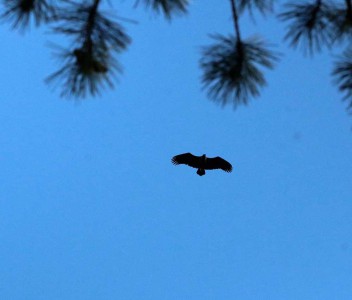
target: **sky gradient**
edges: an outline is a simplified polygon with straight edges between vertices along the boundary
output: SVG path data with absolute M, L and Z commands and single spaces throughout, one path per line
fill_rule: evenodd
M 131 9 L 127 2 L 113 2 L 120 15 L 138 20 L 138 25 L 124 24 L 133 41 L 128 51 L 120 57 L 125 70 L 114 90 L 104 92 L 102 96 L 78 102 L 62 99 L 43 83 L 43 79 L 58 67 L 45 44 L 62 39 L 48 34 L 46 28 L 33 29 L 24 36 L 10 30 L 7 23 L 0 27 L 3 46 L 0 50 L 2 61 L 0 99 L 0 165 L 0 298 L 5 300 L 36 299 L 124 299 L 128 300 L 185 299 L 293 299 L 352 299 L 352 160 L 352 118 L 346 112 L 339 93 L 331 83 L 332 53 L 324 53 L 310 60 L 282 43 L 284 25 L 271 17 L 257 19 L 254 25 L 247 16 L 239 21 L 244 37 L 260 33 L 284 54 L 274 71 L 265 72 L 269 86 L 246 107 L 233 110 L 230 106 L 223 108 L 208 100 L 199 83 L 201 72 L 198 67 L 201 46 L 210 45 L 210 33 L 231 34 L 233 27 L 228 3 L 214 5 L 212 1 L 193 1 L 187 17 L 175 18 L 171 23 L 142 9 Z M 171 165 L 171 156 L 190 151 L 195 155 L 220 156 L 232 163 L 234 172 L 211 171 L 200 178 L 191 167 Z

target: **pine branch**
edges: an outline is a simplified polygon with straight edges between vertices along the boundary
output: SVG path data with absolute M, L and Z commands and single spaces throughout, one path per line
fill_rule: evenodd
M 343 100 L 349 102 L 347 109 L 352 112 L 352 48 L 348 48 L 335 62 L 335 65 L 333 70 L 332 75 L 334 79 L 334 83 L 339 87 L 340 92 L 345 93 Z
M 239 25 L 237 5 L 234 0 L 230 0 L 234 26 L 235 36 L 231 35 L 227 37 L 220 35 L 215 35 L 211 36 L 216 42 L 212 45 L 203 48 L 202 57 L 200 60 L 200 65 L 203 70 L 202 82 L 203 88 L 208 90 L 208 95 L 211 99 L 224 105 L 231 103 L 235 109 L 239 104 L 247 104 L 250 97 L 257 97 L 260 93 L 260 89 L 267 84 L 261 69 L 262 67 L 272 69 L 279 56 L 269 49 L 263 40 L 256 38 L 248 39 L 242 42 Z
M 267 44 L 264 41 L 257 38 L 253 38 L 243 42 L 232 36 L 226 37 L 219 35 L 211 36 L 217 41 L 213 45 L 203 48 L 203 56 L 199 63 L 204 72 L 202 78 L 203 88 L 208 89 L 208 94 L 211 99 L 224 105 L 231 103 L 235 109 L 239 104 L 247 104 L 250 97 L 256 97 L 260 94 L 259 89 L 266 85 L 266 81 L 260 69 L 262 67 L 272 69 L 275 63 L 278 59 L 278 55 L 267 48 Z
M 347 10 L 347 15 L 349 19 L 352 19 L 352 0 L 345 0 L 345 2 Z
M 57 15 L 57 24 L 52 27 L 54 32 L 63 34 L 73 38 L 74 45 L 73 49 L 64 49 L 56 47 L 56 56 L 60 57 L 63 63 L 62 67 L 47 78 L 46 82 L 55 86 L 61 85 L 62 90 L 61 95 L 70 97 L 83 98 L 88 94 L 95 95 L 100 94 L 100 88 L 113 87 L 113 83 L 112 78 L 123 71 L 121 67 L 112 52 L 119 53 L 124 50 L 130 42 L 130 38 L 125 34 L 123 28 L 116 21 L 109 19 L 98 11 L 100 0 L 95 0 L 92 4 L 70 2 L 69 6 L 61 10 Z
M 55 9 L 50 0 L 3 0 L 4 12 L 0 15 L 0 19 L 12 23 L 12 29 L 18 29 L 23 32 L 30 27 L 31 20 L 33 19 L 34 25 L 38 26 L 51 20 L 55 12 Z
M 333 33 L 332 43 L 339 42 L 349 41 L 352 35 L 352 0 L 345 0 L 344 5 L 336 5 L 331 7 L 330 12 L 330 20 L 332 35 Z
M 166 18 L 170 20 L 171 19 L 173 15 L 179 15 L 187 13 L 187 8 L 189 4 L 190 0 L 136 0 L 136 7 L 140 2 L 144 2 L 145 6 L 152 9 L 157 13 L 163 13 Z
M 323 46 L 330 46 L 333 37 L 330 24 L 331 20 L 331 10 L 334 8 L 329 4 L 320 0 L 317 0 L 311 3 L 310 2 L 297 4 L 292 2 L 285 5 L 286 9 L 283 13 L 279 14 L 279 18 L 284 21 L 292 21 L 288 26 L 288 30 L 284 39 L 289 41 L 290 45 L 294 48 L 301 46 L 305 53 L 312 55 L 316 52 L 321 51 Z
M 236 36 L 239 42 L 241 39 L 240 31 L 239 29 L 239 25 L 237 9 L 234 0 L 230 0 L 232 13 L 234 24 L 235 28 Z
M 237 0 L 238 4 L 238 8 L 240 13 L 245 12 L 243 11 L 248 10 L 250 14 L 253 14 L 253 10 L 255 9 L 259 10 L 260 13 L 264 14 L 268 12 L 272 12 L 273 10 L 273 6 L 274 0 Z

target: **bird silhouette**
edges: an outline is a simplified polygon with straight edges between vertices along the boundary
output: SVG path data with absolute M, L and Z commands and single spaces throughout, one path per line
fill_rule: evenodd
M 197 173 L 200 177 L 201 176 L 205 175 L 205 170 L 221 169 L 227 172 L 231 172 L 232 170 L 232 165 L 228 162 L 222 158 L 218 156 L 213 158 L 209 158 L 204 154 L 201 156 L 196 156 L 190 153 L 183 153 L 185 154 L 180 154 L 173 157 L 171 160 L 174 165 L 184 164 L 194 168 L 197 168 Z

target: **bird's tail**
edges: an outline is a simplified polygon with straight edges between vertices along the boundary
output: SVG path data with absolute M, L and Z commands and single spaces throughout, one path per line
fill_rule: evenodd
M 200 177 L 201 176 L 205 175 L 205 170 L 204 169 L 200 169 L 200 167 L 197 171 L 197 173 Z

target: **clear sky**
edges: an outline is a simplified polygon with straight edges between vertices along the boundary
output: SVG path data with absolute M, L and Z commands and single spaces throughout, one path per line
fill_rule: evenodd
M 254 26 L 248 18 L 240 20 L 243 36 L 259 33 L 278 46 L 278 50 L 285 54 L 275 70 L 266 73 L 269 84 L 260 98 L 234 111 L 231 107 L 222 108 L 210 101 L 200 89 L 199 47 L 212 43 L 208 33 L 232 33 L 229 4 L 211 1 L 193 1 L 188 16 L 168 22 L 140 8 L 134 10 L 125 2 L 113 2 L 120 15 L 138 20 L 138 25 L 124 24 L 133 39 L 132 47 L 120 57 L 125 70 L 115 90 L 105 92 L 102 97 L 76 103 L 61 98 L 44 84 L 43 79 L 58 67 L 45 44 L 59 39 L 47 33 L 47 27 L 22 35 L 9 30 L 8 24 L 1 25 L 0 142 L 0 298 L 5 300 L 76 299 L 171 299 L 281 299 L 351 299 L 352 295 L 352 117 L 347 114 L 340 95 L 331 83 L 331 54 L 325 53 L 312 59 L 290 49 L 282 43 L 283 25 L 272 18 L 257 18 Z M 191 167 L 171 165 L 171 156 L 189 151 L 196 155 L 222 156 L 233 164 L 234 172 L 211 171 L 200 178 Z

